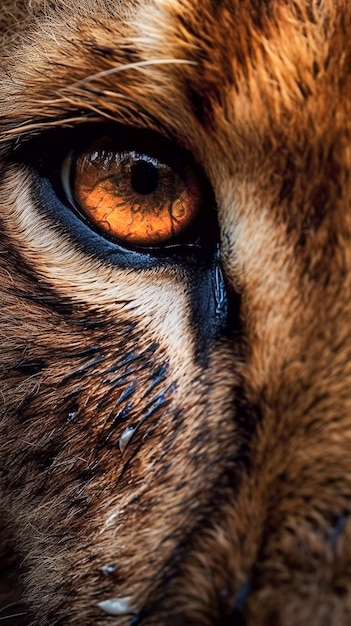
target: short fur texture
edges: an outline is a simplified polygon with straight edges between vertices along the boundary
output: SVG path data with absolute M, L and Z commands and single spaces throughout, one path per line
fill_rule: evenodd
M 0 506 L 4 552 L 3 596 L 21 596 L 26 604 L 18 624 L 55 625 L 235 626 L 351 626 L 351 5 L 349 0 L 40 0 L 5 0 L 1 7 L 0 334 Z M 192 312 L 193 277 L 178 265 L 137 269 L 121 267 L 82 247 L 59 217 L 55 221 L 39 197 L 31 165 L 17 157 L 22 147 L 51 129 L 107 120 L 156 131 L 191 151 L 207 175 L 215 194 L 220 232 L 220 255 L 228 302 L 226 331 L 204 339 L 206 358 L 196 350 L 203 323 Z M 110 618 L 98 604 L 110 598 L 123 599 L 125 610 Z M 123 452 L 119 440 L 126 427 L 139 427 Z

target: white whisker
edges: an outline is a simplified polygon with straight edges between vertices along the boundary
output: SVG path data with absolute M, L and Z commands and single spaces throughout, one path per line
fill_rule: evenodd
M 12 135 L 20 135 L 28 133 L 34 131 L 38 131 L 45 128 L 52 128 L 65 126 L 69 126 L 75 123 L 81 123 L 85 121 L 97 121 L 97 119 L 92 117 L 87 118 L 83 116 L 75 116 L 73 117 L 56 120 L 45 122 L 40 121 L 36 123 L 28 123 L 24 121 L 14 128 L 6 130 L 3 137 L 0 140 L 0 144 L 8 141 L 8 137 Z M 97 111 L 99 114 L 99 120 L 102 113 Z
M 17 607 L 24 603 L 20 600 L 13 602 L 6 605 L 0 608 L 0 614 L 5 612 L 14 607 L 17 606 Z M 0 618 L 0 619 L 4 619 L 2 618 Z
M 82 79 L 72 84 L 71 88 L 72 87 L 83 85 L 98 79 L 111 75 L 126 71 L 131 69 L 135 69 L 149 66 L 153 66 L 169 64 L 190 65 L 196 65 L 196 62 L 183 59 L 149 59 L 151 60 L 139 61 L 107 69 Z

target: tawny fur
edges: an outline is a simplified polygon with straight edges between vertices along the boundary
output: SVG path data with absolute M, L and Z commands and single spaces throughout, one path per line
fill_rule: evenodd
M 0 144 L 2 166 L 0 193 L 1 242 L 0 269 L 1 397 L 0 442 L 2 541 L 9 599 L 22 594 L 27 622 L 34 626 L 131 624 L 153 625 L 350 626 L 351 614 L 351 6 L 348 0 L 163 0 L 112 2 L 105 0 L 26 2 L 2 2 Z M 16 158 L 17 148 L 55 127 L 64 128 L 106 120 L 159 132 L 192 152 L 212 185 L 217 203 L 221 260 L 229 301 L 240 302 L 240 319 L 229 309 L 231 333 L 211 339 L 204 362 L 196 352 L 197 320 L 191 315 L 191 281 L 178 266 L 126 271 L 82 249 L 72 235 L 39 204 L 29 166 Z M 106 599 L 129 597 L 135 616 L 108 617 L 97 604 Z M 137 424 L 150 412 L 122 454 L 118 441 L 126 426 Z

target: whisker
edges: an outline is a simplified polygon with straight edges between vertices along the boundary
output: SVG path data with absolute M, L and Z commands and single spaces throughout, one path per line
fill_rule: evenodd
M 17 600 L 17 601 L 10 603 L 0 608 L 0 614 L 3 613 L 16 606 L 20 606 L 24 604 L 25 603 L 20 600 Z M 4 619 L 2 618 L 0 618 L 0 619 Z
M 62 119 L 63 120 L 54 120 L 45 122 L 29 123 L 24 122 L 15 127 L 16 128 L 9 129 L 4 132 L 4 136 L 0 139 L 0 143 L 8 142 L 8 137 L 12 135 L 18 135 L 27 133 L 45 128 L 55 127 L 69 125 L 75 123 L 81 123 L 84 121 L 94 121 L 91 117 L 75 116 L 74 117 Z
M 8 616 L 0 617 L 0 621 L 10 620 L 13 619 L 26 616 L 28 614 L 24 612 L 23 613 L 19 613 L 10 615 Z
M 115 67 L 110 68 L 89 76 L 78 81 L 72 84 L 71 87 L 83 85 L 98 79 L 125 71 L 138 68 L 157 65 L 174 64 L 185 65 L 196 65 L 196 62 L 184 59 L 148 59 L 150 60 L 139 61 Z M 66 87 L 64 90 L 68 89 Z

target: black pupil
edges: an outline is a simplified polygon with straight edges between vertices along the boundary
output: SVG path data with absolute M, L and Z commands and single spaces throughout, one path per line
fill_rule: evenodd
M 153 193 L 157 188 L 159 180 L 159 172 L 157 167 L 152 163 L 143 160 L 139 160 L 132 166 L 131 171 L 131 183 L 132 187 L 135 192 L 143 195 L 147 195 Z

